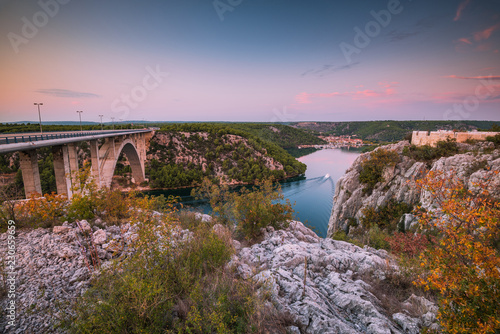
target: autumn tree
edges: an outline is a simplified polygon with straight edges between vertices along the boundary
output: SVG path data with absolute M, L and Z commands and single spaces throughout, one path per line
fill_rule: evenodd
M 481 183 L 467 186 L 452 173 L 447 174 L 431 172 L 418 185 L 430 196 L 435 206 L 428 210 L 421 210 L 419 215 L 422 229 L 428 233 L 432 231 L 437 234 L 433 247 L 421 255 L 421 265 L 427 269 L 425 274 L 421 275 L 416 284 L 425 288 L 437 290 L 440 296 L 438 315 L 443 331 L 447 333 L 500 333 L 500 256 L 499 252 L 500 230 L 500 205 L 497 199 L 492 198 L 488 190 L 488 179 Z M 499 178 L 498 171 L 489 171 L 490 178 Z

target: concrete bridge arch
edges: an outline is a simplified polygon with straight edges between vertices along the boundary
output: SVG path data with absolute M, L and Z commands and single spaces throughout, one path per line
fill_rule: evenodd
M 134 134 L 126 136 L 107 138 L 100 148 L 97 141 L 91 141 L 92 176 L 100 186 L 110 187 L 114 173 L 119 157 L 122 152 L 126 155 L 132 170 L 132 175 L 134 183 L 142 183 L 145 179 L 145 173 L 146 145 L 145 139 L 143 134 L 136 135 Z
M 119 143 L 108 143 L 108 145 L 104 144 L 100 149 L 102 156 L 99 162 L 99 171 L 96 170 L 95 159 L 93 159 L 92 164 L 94 172 L 93 175 L 98 181 L 101 186 L 110 187 L 119 157 L 122 152 L 126 155 L 131 167 L 133 180 L 134 183 L 142 183 L 145 179 L 145 170 L 144 161 L 141 157 L 141 153 L 137 147 L 135 140 L 128 138 Z

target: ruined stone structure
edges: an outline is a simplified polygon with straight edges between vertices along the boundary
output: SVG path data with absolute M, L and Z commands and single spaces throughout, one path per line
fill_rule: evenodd
M 479 132 L 475 131 L 471 132 L 459 132 L 439 130 L 440 131 L 413 131 L 412 136 L 411 144 L 419 146 L 426 145 L 435 146 L 438 141 L 444 141 L 449 138 L 454 139 L 458 142 L 462 143 L 468 140 L 485 140 L 489 136 L 495 136 L 498 132 Z
M 145 165 L 147 146 L 150 139 L 155 133 L 151 130 L 125 130 L 121 131 L 95 132 L 78 136 L 75 132 L 76 137 L 49 139 L 41 137 L 39 141 L 36 135 L 34 141 L 25 141 L 25 136 L 10 137 L 6 144 L 0 145 L 0 153 L 14 152 L 18 151 L 20 156 L 20 166 L 22 173 L 26 197 L 33 193 L 42 193 L 39 171 L 38 167 L 37 148 L 52 146 L 54 170 L 58 194 L 64 194 L 71 199 L 79 168 L 78 156 L 75 143 L 82 141 L 90 142 L 91 158 L 91 175 L 99 187 L 110 187 L 118 158 L 122 152 L 127 156 L 132 172 L 133 182 L 140 183 L 145 180 Z M 104 139 L 104 143 L 99 147 L 98 139 Z

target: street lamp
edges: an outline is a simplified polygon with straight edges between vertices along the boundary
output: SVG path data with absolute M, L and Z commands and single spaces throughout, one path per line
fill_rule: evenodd
M 103 131 L 103 125 L 102 121 L 103 115 L 99 115 L 101 122 L 101 131 Z
M 84 112 L 82 111 L 75 111 L 79 114 L 80 124 L 81 132 L 83 132 L 81 121 L 81 114 Z
M 33 104 L 38 106 L 39 122 L 40 126 L 40 130 L 41 134 L 43 134 L 42 127 L 41 118 L 40 109 L 40 105 L 43 105 L 43 103 L 35 103 Z
M 115 117 L 111 117 L 112 123 L 112 128 L 114 131 L 114 121 Z

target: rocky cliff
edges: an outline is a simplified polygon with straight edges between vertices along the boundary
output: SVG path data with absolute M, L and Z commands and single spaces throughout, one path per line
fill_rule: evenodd
M 493 143 L 487 142 L 481 142 L 474 144 L 458 144 L 459 153 L 454 155 L 424 162 L 418 161 L 403 154 L 405 147 L 409 147 L 410 143 L 405 140 L 396 144 L 383 146 L 370 153 L 361 154 L 336 184 L 332 211 L 329 223 L 327 236 L 331 237 L 337 230 L 347 230 L 350 222 L 354 219 L 358 222 L 363 216 L 362 209 L 370 207 L 375 208 L 385 205 L 392 199 L 398 202 L 404 202 L 411 205 L 421 204 L 425 209 L 432 205 L 429 201 L 427 196 L 416 187 L 415 181 L 424 177 L 430 171 L 451 172 L 470 187 L 481 180 L 489 180 L 489 189 L 493 196 L 500 197 L 500 177 L 492 172 L 500 170 L 500 150 L 495 148 Z M 399 160 L 392 166 L 385 167 L 382 175 L 383 181 L 376 184 L 371 194 L 363 190 L 366 186 L 360 182 L 359 177 L 365 161 L 372 159 L 373 153 L 379 150 L 394 150 L 399 156 Z M 407 224 L 411 224 L 411 220 Z

